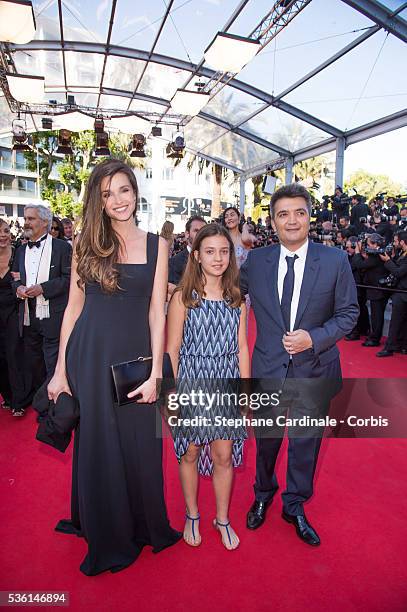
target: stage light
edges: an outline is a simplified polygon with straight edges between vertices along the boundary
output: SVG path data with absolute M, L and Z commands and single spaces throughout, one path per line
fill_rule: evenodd
M 162 131 L 161 127 L 157 126 L 153 126 L 151 132 L 153 137 L 158 137 L 162 136 Z
M 31 149 L 28 143 L 28 137 L 26 131 L 26 125 L 25 121 L 18 118 L 12 121 L 12 135 L 13 133 L 12 142 L 12 149 L 20 151 L 30 151 Z
M 73 155 L 73 150 L 71 144 L 71 138 L 72 134 L 70 130 L 64 129 L 60 129 L 58 136 L 58 146 L 56 152 L 60 154 L 69 155 Z
M 44 93 L 45 79 L 41 76 L 32 76 L 6 73 L 6 77 L 11 96 L 16 100 L 20 102 L 33 103 L 40 103 L 44 101 Z
M 96 147 L 94 152 L 95 156 L 110 156 L 109 141 L 109 137 L 107 132 L 101 132 L 96 134 Z
M 24 0 L 0 0 L 0 41 L 5 42 L 9 42 L 19 44 L 24 44 L 30 42 L 35 37 L 36 26 L 32 2 Z
M 102 118 L 96 118 L 94 124 L 94 129 L 95 133 L 100 133 L 104 132 L 104 122 Z
M 42 118 L 41 123 L 42 121 L 42 129 L 47 130 L 52 130 L 52 119 L 50 118 Z
M 172 141 L 167 144 L 166 151 L 167 158 L 176 159 L 183 159 L 185 152 L 185 139 L 183 134 L 178 127 L 177 131 L 173 135 Z
M 142 134 L 134 134 L 132 138 L 132 146 L 130 154 L 130 157 L 146 157 L 145 149 L 144 148 L 146 143 L 146 139 L 144 135 Z
M 219 71 L 224 72 L 238 73 L 257 53 L 262 45 L 258 40 L 242 37 L 227 33 L 219 32 L 204 53 L 205 60 L 214 68 Z
M 193 91 L 182 89 L 178 89 L 171 101 L 171 107 L 174 112 L 188 116 L 194 116 L 198 114 L 204 106 L 208 103 L 210 96 L 208 93 Z

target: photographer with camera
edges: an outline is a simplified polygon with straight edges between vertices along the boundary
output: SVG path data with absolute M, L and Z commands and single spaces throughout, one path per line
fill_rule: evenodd
M 344 215 L 339 218 L 338 227 L 339 230 L 345 230 L 348 232 L 348 236 L 354 235 L 357 233 L 356 230 L 355 226 L 351 225 L 350 221 L 350 217 L 346 215 Z
M 371 316 L 371 329 L 370 334 L 362 346 L 369 347 L 375 347 L 380 345 L 384 322 L 384 314 L 389 297 L 388 293 L 380 288 L 379 280 L 387 275 L 386 269 L 379 255 L 384 253 L 384 242 L 381 235 L 374 233 L 367 236 L 366 240 L 362 241 L 358 241 L 355 249 L 354 262 L 356 269 L 364 272 L 364 284 L 369 286 L 366 291 L 367 298 L 370 302 Z
M 399 226 L 398 230 L 407 230 L 407 207 L 401 207 L 399 215 L 400 215 Z
M 378 357 L 387 357 L 392 356 L 394 352 L 400 352 L 407 355 L 407 334 L 406 330 L 407 316 L 407 293 L 395 292 L 392 296 L 392 312 L 389 330 L 389 334 L 384 349 L 375 354 Z M 398 243 L 402 252 L 397 258 L 393 259 L 386 253 L 378 256 L 384 263 L 385 270 L 392 276 L 386 278 L 387 284 L 393 284 L 395 288 L 407 291 L 407 231 L 402 231 L 397 233 Z
M 373 217 L 373 226 L 375 233 L 376 233 L 383 237 L 386 244 L 392 242 L 393 236 L 392 226 L 390 224 L 386 215 L 384 215 L 376 211 Z
M 357 194 L 351 197 L 351 205 L 350 224 L 355 227 L 355 234 L 359 234 L 363 231 L 362 227 L 365 223 L 368 216 L 370 212 L 368 206 L 361 196 Z M 364 220 L 362 223 L 362 218 Z
M 335 193 L 332 199 L 332 207 L 334 218 L 334 220 L 338 223 L 339 218 L 345 216 L 349 216 L 349 205 L 351 200 L 346 193 L 344 193 L 341 187 L 337 186 L 335 190 Z
M 395 201 L 395 198 L 391 196 L 387 198 L 386 205 L 382 208 L 382 213 L 388 216 L 389 217 L 393 216 L 398 215 L 399 211 L 398 206 Z
M 355 264 L 355 256 L 358 240 L 356 236 L 350 236 L 346 242 L 346 249 L 353 276 L 357 287 L 357 295 L 360 312 L 357 323 L 351 333 L 345 336 L 345 340 L 350 341 L 360 340 L 360 336 L 363 335 L 368 336 L 370 329 L 370 323 L 369 314 L 367 306 L 367 296 L 365 288 L 358 286 L 365 283 L 364 278 L 364 271 L 357 268 Z
M 327 221 L 332 221 L 332 213 L 333 212 L 328 209 L 330 198 L 329 196 L 323 196 L 323 199 L 322 208 L 316 209 L 315 212 L 316 222 L 320 224 Z

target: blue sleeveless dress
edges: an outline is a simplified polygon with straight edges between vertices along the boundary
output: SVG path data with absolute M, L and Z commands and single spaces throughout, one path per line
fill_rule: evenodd
M 233 440 L 233 467 L 241 465 L 243 457 L 243 444 L 247 434 L 244 426 L 239 424 L 241 417 L 239 406 L 232 400 L 228 401 L 228 394 L 233 394 L 238 386 L 231 381 L 240 377 L 238 355 L 238 334 L 241 309 L 229 307 L 228 302 L 202 299 L 198 307 L 189 308 L 184 326 L 179 362 L 177 392 L 191 394 L 191 391 L 209 393 L 214 399 L 212 406 L 207 402 L 197 405 L 192 402 L 185 406 L 180 406 L 178 415 L 180 424 L 173 430 L 175 451 L 179 462 L 191 442 L 202 447 L 198 461 L 198 470 L 200 474 L 208 476 L 212 474 L 213 466 L 210 449 L 210 442 L 218 439 Z M 186 419 L 199 418 L 198 424 L 185 424 Z M 233 425 L 224 423 L 228 419 L 233 419 Z M 221 417 L 221 423 L 216 423 L 216 417 Z

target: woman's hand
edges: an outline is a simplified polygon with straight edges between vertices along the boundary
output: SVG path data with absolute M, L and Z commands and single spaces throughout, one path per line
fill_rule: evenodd
M 72 396 L 71 390 L 70 390 L 67 379 L 65 374 L 61 374 L 55 373 L 49 383 L 47 387 L 48 396 L 49 400 L 53 400 L 55 404 L 56 403 L 59 395 L 64 392 Z
M 152 403 L 156 401 L 157 397 L 157 382 L 155 377 L 153 378 L 151 377 L 141 385 L 127 395 L 127 397 L 132 398 L 136 396 L 140 395 L 142 396 L 135 401 L 138 403 Z

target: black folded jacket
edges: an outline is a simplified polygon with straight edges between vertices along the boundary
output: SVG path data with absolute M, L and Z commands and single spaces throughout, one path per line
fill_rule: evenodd
M 48 400 L 48 412 L 46 418 L 41 421 L 37 430 L 36 439 L 51 446 L 64 453 L 70 442 L 72 434 L 79 422 L 79 405 L 76 399 L 66 393 L 61 393 L 58 398 L 56 404 L 52 401 Z

